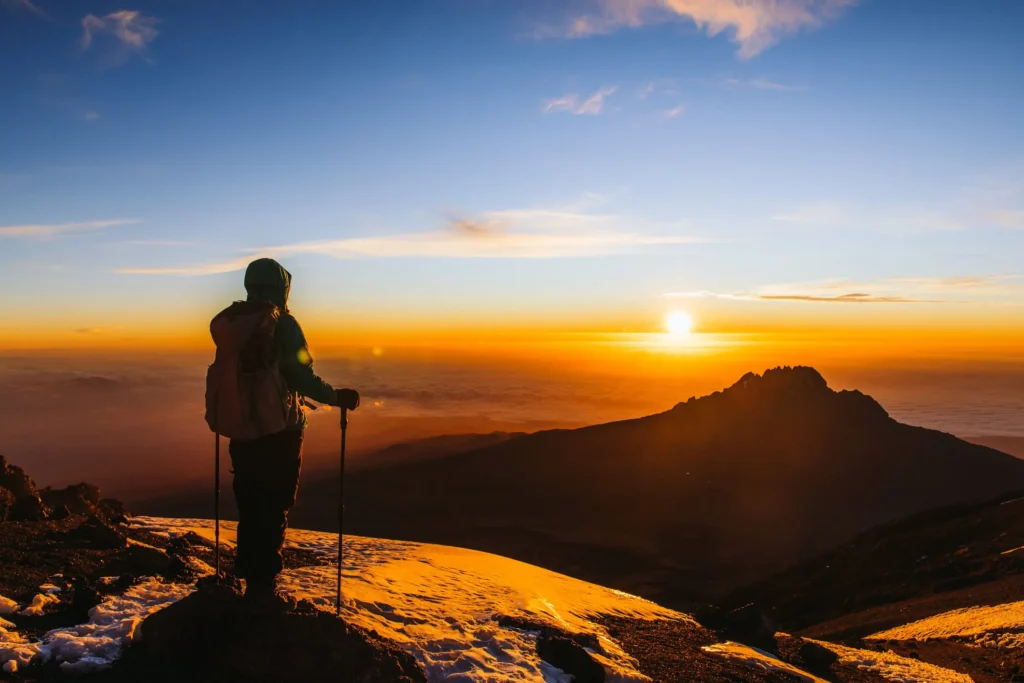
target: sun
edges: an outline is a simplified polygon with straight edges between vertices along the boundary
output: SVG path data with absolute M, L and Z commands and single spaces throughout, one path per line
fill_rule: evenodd
M 688 312 L 681 310 L 674 310 L 666 314 L 664 321 L 664 326 L 668 333 L 674 336 L 686 336 L 691 333 L 693 326 L 693 318 Z

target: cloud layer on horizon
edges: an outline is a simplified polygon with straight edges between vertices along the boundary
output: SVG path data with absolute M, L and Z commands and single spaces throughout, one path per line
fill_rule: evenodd
M 822 304 L 937 304 L 960 303 L 1020 303 L 1024 297 L 1024 279 L 1019 275 L 983 275 L 958 277 L 895 277 L 862 282 L 841 279 L 812 282 L 770 285 L 748 292 L 726 293 L 706 291 L 672 292 L 664 295 L 670 298 L 713 298 L 739 301 L 790 302 Z

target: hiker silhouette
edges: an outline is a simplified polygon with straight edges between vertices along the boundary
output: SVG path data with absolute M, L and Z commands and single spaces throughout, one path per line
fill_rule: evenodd
M 315 373 L 303 330 L 287 308 L 292 275 L 273 259 L 263 258 L 251 262 L 245 272 L 246 301 L 237 301 L 213 318 L 210 330 L 218 350 L 207 376 L 207 420 L 213 432 L 230 438 L 229 449 L 234 474 L 233 489 L 239 514 L 235 574 L 246 582 L 246 596 L 257 599 L 274 599 L 276 576 L 282 571 L 282 549 L 290 509 L 295 503 L 301 466 L 301 451 L 306 418 L 302 408 L 306 399 L 351 410 L 359 405 L 359 393 L 352 389 L 335 389 Z

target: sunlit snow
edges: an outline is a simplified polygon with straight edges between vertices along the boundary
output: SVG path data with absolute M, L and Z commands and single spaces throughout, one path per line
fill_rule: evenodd
M 972 678 L 968 675 L 910 658 L 899 656 L 892 652 L 882 652 L 848 647 L 824 641 L 812 641 L 830 650 L 839 656 L 839 665 L 855 668 L 877 674 L 889 681 L 896 683 L 974 683 Z
M 964 641 L 984 647 L 1004 649 L 1014 649 L 1024 645 L 1024 600 L 1000 605 L 957 609 L 874 634 L 867 638 L 873 640 L 921 640 L 950 639 Z
M 10 672 L 35 661 L 61 661 L 61 668 L 67 671 L 84 671 L 108 666 L 120 656 L 121 648 L 130 643 L 136 634 L 138 627 L 148 615 L 184 597 L 193 591 L 193 587 L 180 584 L 164 583 L 156 579 L 148 579 L 126 590 L 124 594 L 110 597 L 89 611 L 90 622 L 73 627 L 51 630 L 38 642 L 32 642 L 12 629 L 0 627 L 0 663 L 15 662 L 6 669 Z
M 726 659 L 732 660 L 766 673 L 775 672 L 781 672 L 791 675 L 797 680 L 807 683 L 828 683 L 823 679 L 819 678 L 793 666 L 762 650 L 734 642 L 726 642 L 704 646 L 702 650 L 712 655 Z
M 7 615 L 12 614 L 18 611 L 19 605 L 17 602 L 1 595 L 0 596 L 0 615 Z
M 595 655 L 609 673 L 608 681 L 642 681 L 650 679 L 637 671 L 637 665 L 596 621 L 603 616 L 690 620 L 688 616 L 630 595 L 496 555 L 444 546 L 346 536 L 343 616 L 348 622 L 373 630 L 392 640 L 416 657 L 431 680 L 486 682 L 513 681 L 568 681 L 568 677 L 542 662 L 536 653 L 536 634 L 500 626 L 495 618 L 506 615 L 555 626 L 568 632 L 596 634 L 607 656 Z M 326 610 L 334 610 L 336 566 L 324 565 L 284 571 L 279 585 L 297 598 L 306 599 Z M 286 545 L 318 554 L 325 563 L 333 561 L 337 553 L 337 535 L 289 529 Z M 153 532 L 179 535 L 192 531 L 212 539 L 211 520 L 136 518 L 133 522 Z M 222 524 L 221 543 L 232 544 L 235 536 L 235 523 Z

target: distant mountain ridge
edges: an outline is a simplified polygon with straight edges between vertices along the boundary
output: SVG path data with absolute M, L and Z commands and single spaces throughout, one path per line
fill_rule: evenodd
M 964 442 L 949 434 L 897 423 L 874 399 L 857 391 L 832 391 L 818 371 L 808 367 L 784 367 L 745 375 L 728 389 L 684 402 L 659 415 L 571 430 L 555 430 L 526 435 L 455 455 L 350 473 L 347 529 L 369 535 L 461 545 L 499 553 L 644 595 L 673 606 L 709 597 L 762 577 L 841 543 L 871 526 L 938 506 L 987 498 L 1024 486 L 1024 462 L 993 449 Z M 334 483 L 328 479 L 304 483 L 294 523 L 327 530 L 335 525 Z

